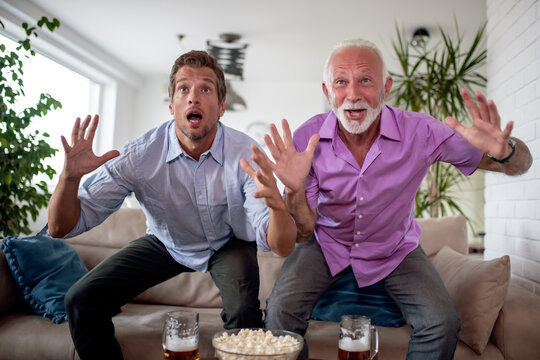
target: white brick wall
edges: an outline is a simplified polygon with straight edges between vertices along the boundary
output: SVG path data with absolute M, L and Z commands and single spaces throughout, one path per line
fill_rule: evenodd
M 487 46 L 488 54 L 487 71 L 488 85 L 487 94 L 497 105 L 503 121 L 503 127 L 509 119 L 515 122 L 513 134 L 527 143 L 533 155 L 534 163 L 528 173 L 518 177 L 510 177 L 498 174 L 487 174 L 485 180 L 485 227 L 486 231 L 485 244 L 485 259 L 491 259 L 506 254 L 511 256 L 512 278 L 540 296 L 540 105 L 540 0 L 487 0 Z

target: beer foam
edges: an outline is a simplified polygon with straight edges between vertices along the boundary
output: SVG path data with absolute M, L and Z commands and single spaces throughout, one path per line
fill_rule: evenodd
M 352 338 L 348 337 L 344 337 L 339 340 L 339 348 L 346 351 L 353 352 L 368 351 L 370 350 L 370 346 L 369 337 L 365 336 L 367 337 L 361 337 L 363 338 L 353 340 Z
M 193 336 L 194 337 L 181 338 L 177 337 L 167 336 L 166 338 L 166 342 L 165 346 L 168 350 L 176 352 L 181 352 L 190 351 L 194 350 L 198 348 L 198 344 L 197 337 Z

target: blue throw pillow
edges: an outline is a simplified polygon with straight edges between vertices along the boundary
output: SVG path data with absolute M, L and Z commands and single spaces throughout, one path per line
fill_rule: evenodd
M 45 236 L 38 235 L 23 238 L 9 237 L 5 238 L 0 247 L 4 253 L 11 271 L 14 277 L 20 294 L 30 306 L 34 312 L 57 323 L 67 320 L 64 304 L 64 297 L 68 289 L 88 271 L 76 251 L 63 240 Z
M 312 319 L 317 320 L 340 322 L 342 315 L 361 315 L 369 317 L 374 325 L 390 327 L 399 327 L 405 324 L 404 319 L 398 306 L 379 283 L 359 289 L 353 272 L 351 271 L 335 282 L 332 286 L 319 300 L 312 313 Z

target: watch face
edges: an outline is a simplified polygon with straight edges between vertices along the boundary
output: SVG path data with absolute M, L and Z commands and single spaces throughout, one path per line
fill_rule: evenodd
M 262 121 L 256 121 L 249 124 L 246 129 L 246 133 L 250 136 L 256 141 L 258 142 L 261 147 L 266 147 L 266 145 L 264 141 L 264 135 L 270 133 L 270 124 L 266 122 Z

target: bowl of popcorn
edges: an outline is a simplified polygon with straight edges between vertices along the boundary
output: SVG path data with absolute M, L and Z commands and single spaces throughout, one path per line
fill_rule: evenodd
M 243 329 L 222 330 L 213 336 L 212 343 L 217 356 L 221 360 L 295 360 L 304 345 L 303 337 L 293 332 L 282 330 Z

